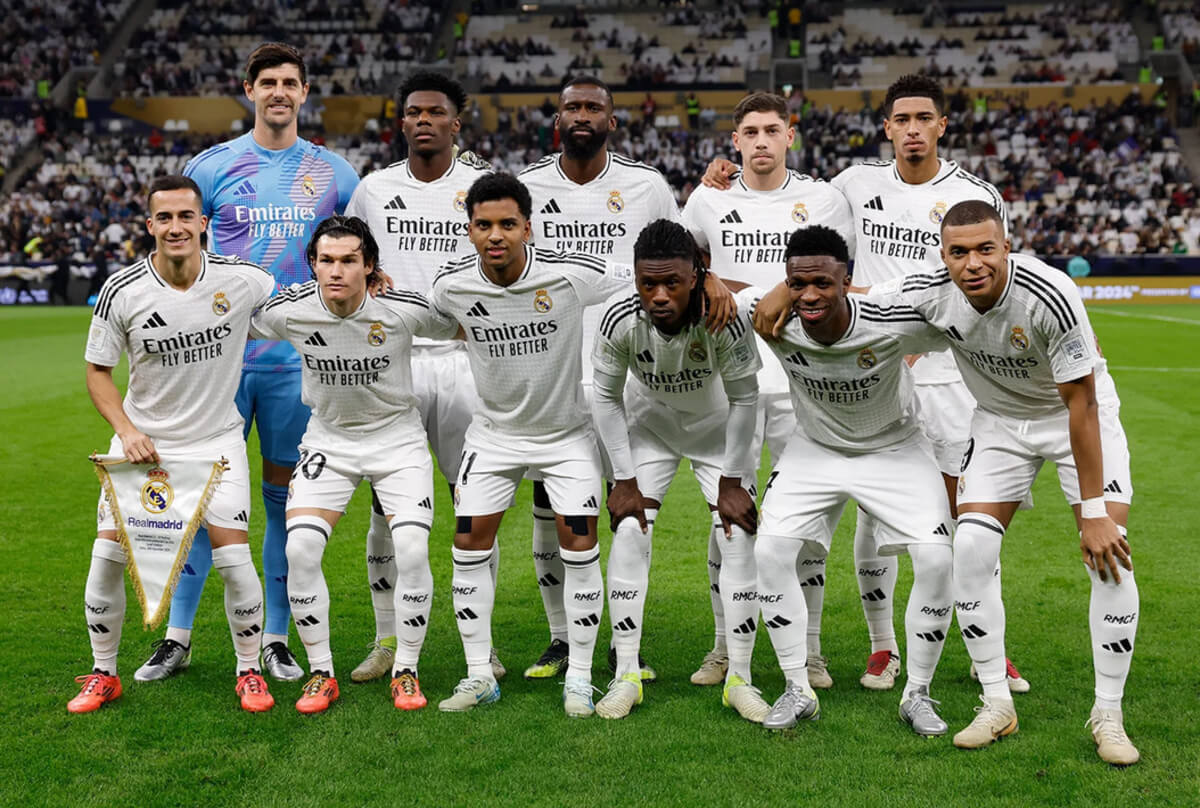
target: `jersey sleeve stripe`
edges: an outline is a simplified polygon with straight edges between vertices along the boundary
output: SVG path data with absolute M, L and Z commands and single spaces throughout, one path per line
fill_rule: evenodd
M 1038 278 L 1017 267 L 1013 282 L 1026 289 L 1043 303 L 1054 315 L 1061 329 L 1065 333 L 1075 327 L 1078 322 L 1066 298 L 1061 292 L 1043 279 Z
M 103 319 L 107 319 L 112 305 L 118 292 L 123 288 L 145 276 L 149 272 L 142 261 L 135 265 L 114 276 L 105 285 L 95 308 L 95 314 Z
M 883 318 L 887 318 L 894 315 L 901 316 L 916 316 L 924 319 L 920 312 L 913 307 L 904 305 L 884 306 L 880 306 L 865 302 L 860 302 L 859 308 L 865 314 L 869 314 Z
M 422 296 L 416 293 L 389 291 L 379 296 L 384 299 L 405 303 L 427 309 L 430 307 L 429 302 Z
M 745 325 L 743 321 L 740 317 L 735 316 L 727 325 L 726 329 L 735 340 L 740 340 L 745 333 Z
M 951 280 L 947 271 L 933 274 L 913 274 L 904 279 L 901 285 L 901 290 L 905 292 L 910 292 L 933 288 L 947 284 Z
M 595 271 L 601 274 L 605 274 L 607 268 L 604 260 L 580 253 L 569 253 L 538 251 L 536 260 L 548 264 L 562 264 L 575 265 Z
M 988 193 L 992 200 L 991 203 L 996 210 L 1000 213 L 1003 220 L 1007 225 L 1008 217 L 1006 207 L 1001 196 L 995 187 L 967 172 L 960 169 L 957 175 L 978 186 Z
M 599 328 L 600 332 L 607 338 L 611 339 L 617 323 L 626 316 L 636 311 L 640 306 L 640 299 L 635 295 L 629 298 L 623 299 L 612 305 L 603 315 Z

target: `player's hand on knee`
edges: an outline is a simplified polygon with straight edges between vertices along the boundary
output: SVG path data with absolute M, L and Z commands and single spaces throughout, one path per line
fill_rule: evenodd
M 135 429 L 119 434 L 124 455 L 131 463 L 139 464 L 144 463 L 159 463 L 159 457 L 151 439 L 141 432 Z
M 1120 566 L 1132 571 L 1131 550 L 1128 542 L 1118 529 L 1115 522 L 1108 516 L 1098 518 L 1081 520 L 1081 548 L 1084 564 L 1097 572 L 1101 580 L 1106 580 L 1110 573 L 1115 583 L 1121 583 Z
M 706 327 L 710 333 L 715 334 L 724 328 L 733 320 L 737 313 L 737 305 L 733 294 L 714 273 L 708 272 L 705 277 L 704 288 L 706 315 Z
M 782 282 L 764 294 L 757 304 L 753 316 L 753 325 L 756 332 L 765 339 L 777 338 L 792 315 L 792 303 L 791 294 L 786 284 Z
M 731 177 L 737 172 L 738 168 L 736 164 L 726 159 L 717 157 L 713 159 L 709 164 L 702 178 L 702 184 L 720 190 L 727 190 L 731 185 Z
M 722 522 L 726 538 L 731 538 L 731 526 L 735 524 L 751 535 L 757 531 L 757 510 L 753 499 L 738 479 L 721 476 L 719 483 L 717 510 Z
M 623 519 L 632 517 L 636 519 L 643 533 L 647 531 L 647 519 L 645 513 L 645 500 L 638 487 L 636 477 L 625 480 L 619 480 L 615 482 L 607 497 L 607 505 L 610 515 L 610 529 L 615 532 Z

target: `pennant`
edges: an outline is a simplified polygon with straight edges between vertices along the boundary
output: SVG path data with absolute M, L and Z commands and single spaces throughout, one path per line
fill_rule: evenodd
M 170 601 L 196 532 L 204 523 L 205 511 L 229 462 L 225 458 L 215 461 L 205 459 L 169 457 L 160 454 L 160 464 L 132 464 L 122 456 L 91 455 L 118 533 L 118 539 L 126 553 L 128 571 L 142 609 L 144 628 L 155 629 L 167 614 Z

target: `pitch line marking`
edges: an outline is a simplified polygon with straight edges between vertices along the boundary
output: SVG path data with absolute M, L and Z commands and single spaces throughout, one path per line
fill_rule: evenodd
M 1200 326 L 1200 319 L 1195 319 L 1179 318 L 1160 315 L 1143 315 L 1126 312 L 1101 309 L 1102 308 L 1088 308 L 1088 314 L 1100 313 L 1136 319 L 1166 322 Z
M 1151 367 L 1129 366 L 1110 366 L 1109 370 L 1122 372 L 1133 371 L 1168 373 L 1200 373 L 1200 368 L 1194 367 Z

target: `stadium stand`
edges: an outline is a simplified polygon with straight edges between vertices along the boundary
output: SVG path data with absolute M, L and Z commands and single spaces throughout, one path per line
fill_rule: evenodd
M 62 0 L 55 2 L 40 0 L 7 0 L 3 5 L 3 28 L 5 36 L 0 42 L 0 97 L 47 98 L 51 88 L 74 67 L 97 65 L 108 34 L 132 4 L 133 0 Z

